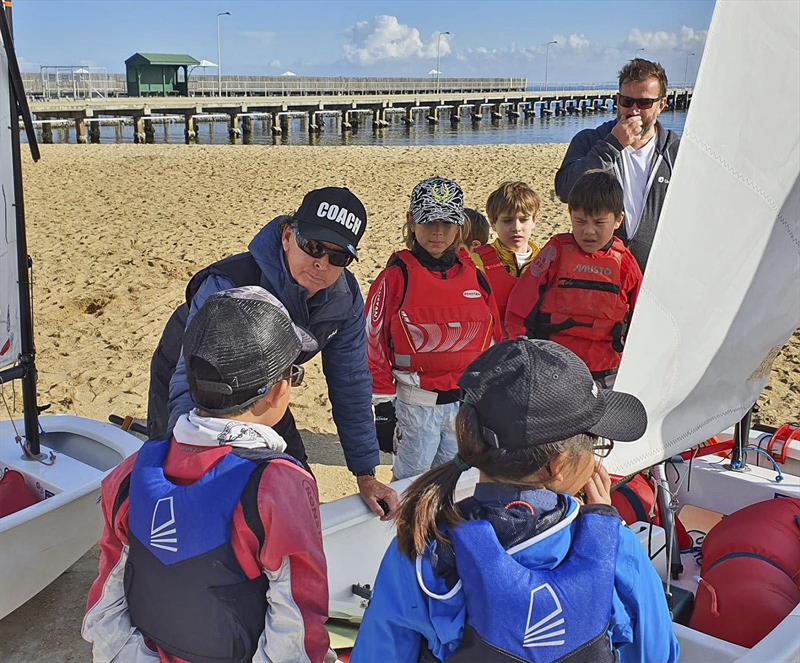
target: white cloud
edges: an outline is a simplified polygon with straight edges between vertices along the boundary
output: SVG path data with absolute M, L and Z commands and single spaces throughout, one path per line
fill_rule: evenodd
M 251 31 L 240 31 L 239 36 L 244 39 L 260 45 L 266 45 L 272 43 L 277 35 L 277 33 L 269 31 Z
M 281 61 L 277 59 L 274 59 L 269 62 L 269 66 L 272 68 L 281 68 L 282 66 Z
M 644 31 L 634 27 L 628 34 L 627 43 L 633 47 L 645 48 L 646 52 L 660 53 L 677 50 L 703 49 L 707 35 L 707 30 L 697 30 L 683 25 L 678 32 L 654 31 L 656 32 Z
M 442 34 L 440 41 L 438 33 L 434 33 L 427 41 L 423 40 L 417 28 L 400 23 L 396 16 L 382 15 L 376 17 L 371 21 L 360 21 L 347 30 L 345 42 L 343 48 L 346 60 L 364 65 L 390 60 L 400 60 L 436 57 L 438 40 L 440 56 L 451 54 L 450 35 Z
M 584 34 L 573 33 L 568 36 L 558 34 L 553 36 L 553 39 L 559 43 L 553 47 L 563 50 L 567 49 L 573 51 L 580 52 L 586 49 L 590 46 L 590 41 Z

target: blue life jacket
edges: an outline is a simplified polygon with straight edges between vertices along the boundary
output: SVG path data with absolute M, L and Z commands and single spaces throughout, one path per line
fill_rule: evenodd
M 170 444 L 169 440 L 146 442 L 139 452 L 130 477 L 129 489 L 129 552 L 124 574 L 124 587 L 132 624 L 167 652 L 193 663 L 243 662 L 252 660 L 264 627 L 268 581 L 263 574 L 249 580 L 237 560 L 231 544 L 232 517 L 237 504 L 241 499 L 247 522 L 263 545 L 264 534 L 257 508 L 257 490 L 263 470 L 270 461 L 279 458 L 297 461 L 284 454 L 268 450 L 247 451 L 235 449 L 195 482 L 188 485 L 177 485 L 167 479 L 163 466 Z
M 470 521 L 450 530 L 457 568 L 466 602 L 466 623 L 460 647 L 447 659 L 449 663 L 507 663 L 513 661 L 544 663 L 611 663 L 617 660 L 607 633 L 612 615 L 612 600 L 620 523 L 615 511 L 602 507 L 584 507 L 576 521 L 576 529 L 570 552 L 560 565 L 553 569 L 529 569 L 516 561 L 511 555 L 522 547 L 534 544 L 537 537 L 507 550 L 502 547 L 490 523 L 484 520 Z

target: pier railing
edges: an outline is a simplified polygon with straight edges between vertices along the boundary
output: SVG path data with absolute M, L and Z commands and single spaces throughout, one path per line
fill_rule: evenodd
M 387 94 L 509 92 L 526 91 L 528 84 L 527 78 L 440 78 L 438 82 L 433 78 L 317 77 L 295 76 L 240 76 L 231 75 L 222 77 L 221 85 L 223 97 L 274 96 L 349 96 Z M 125 75 L 94 71 L 84 68 L 48 68 L 37 74 L 22 74 L 27 95 L 35 100 L 111 98 L 128 96 Z M 218 96 L 219 86 L 217 76 L 193 73 L 189 77 L 189 96 L 207 97 Z

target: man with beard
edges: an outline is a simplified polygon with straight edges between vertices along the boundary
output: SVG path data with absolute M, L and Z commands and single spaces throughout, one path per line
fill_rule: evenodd
M 661 126 L 656 120 L 667 104 L 667 77 L 661 64 L 637 58 L 626 64 L 619 73 L 619 92 L 617 96 L 617 119 L 605 123 L 594 129 L 582 130 L 572 139 L 562 164 L 555 177 L 555 190 L 561 201 L 566 202 L 573 186 L 588 170 L 599 169 L 611 170 L 622 184 L 624 196 L 624 221 L 616 233 L 628 247 L 644 272 L 655 234 L 661 209 L 672 174 L 679 144 L 679 136 Z

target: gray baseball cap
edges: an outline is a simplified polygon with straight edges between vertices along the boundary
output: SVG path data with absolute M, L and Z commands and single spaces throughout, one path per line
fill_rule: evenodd
M 190 394 L 196 406 L 212 414 L 221 415 L 244 408 L 261 398 L 285 375 L 305 345 L 312 341 L 306 332 L 295 326 L 280 301 L 261 287 L 250 286 L 218 292 L 209 297 L 190 322 L 184 335 L 183 348 Z
M 568 349 L 552 341 L 518 338 L 492 346 L 468 366 L 458 383 L 464 393 L 464 401 L 473 404 L 477 411 L 484 440 L 489 445 L 507 449 L 516 449 L 561 441 L 581 433 L 587 433 L 617 441 L 635 441 L 643 435 L 647 426 L 647 414 L 641 402 L 631 394 L 598 388 L 584 362 Z

